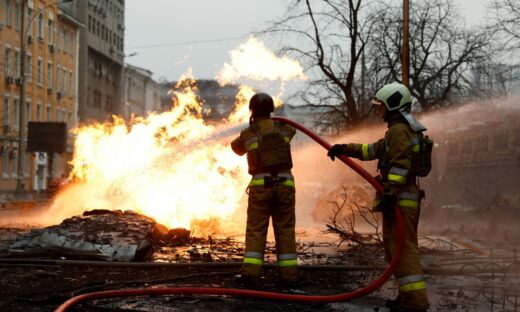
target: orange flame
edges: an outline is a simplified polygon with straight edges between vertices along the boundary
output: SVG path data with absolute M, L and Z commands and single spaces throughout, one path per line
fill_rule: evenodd
M 49 214 L 52 222 L 93 209 L 109 209 L 132 210 L 152 217 L 171 228 L 178 227 L 190 228 L 197 224 L 213 223 L 215 219 L 222 220 L 228 233 L 234 220 L 243 229 L 245 218 L 236 220 L 238 209 L 245 206 L 245 189 L 250 178 L 245 159 L 234 154 L 229 147 L 229 138 L 217 139 L 220 130 L 240 125 L 249 119 L 248 101 L 256 91 L 249 86 L 241 86 L 236 97 L 234 111 L 221 125 L 209 125 L 202 118 L 202 104 L 197 101 L 196 82 L 190 71 L 180 79 L 175 91 L 169 91 L 173 101 L 172 110 L 162 113 L 152 113 L 147 117 L 135 117 L 128 123 L 114 115 L 113 122 L 98 123 L 81 127 L 75 130 L 76 138 L 73 158 L 70 163 L 73 169 L 70 178 L 76 182 L 59 194 L 53 203 Z M 275 98 L 276 106 L 283 104 L 280 99 Z M 253 37 L 248 42 L 257 42 Z M 281 65 L 273 63 L 276 68 Z

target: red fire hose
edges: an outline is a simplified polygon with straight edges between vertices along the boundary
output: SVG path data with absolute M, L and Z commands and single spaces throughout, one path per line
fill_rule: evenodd
M 398 243 L 393 254 L 393 258 L 387 268 L 381 276 L 365 287 L 349 293 L 321 296 L 286 294 L 271 292 L 251 290 L 224 288 L 212 288 L 196 287 L 162 288 L 132 289 L 103 291 L 84 294 L 71 298 L 58 307 L 54 312 L 63 312 L 81 302 L 89 300 L 131 296 L 164 295 L 199 294 L 204 295 L 226 295 L 287 301 L 310 302 L 317 302 L 324 303 L 350 300 L 364 296 L 372 292 L 383 285 L 389 278 L 400 259 L 402 253 L 404 240 L 403 223 L 401 211 L 397 208 L 396 213 L 396 223 Z M 369 173 L 346 156 L 337 157 L 368 181 L 376 190 L 379 194 L 383 192 L 383 188 Z M 329 150 L 331 145 L 311 131 L 298 123 L 283 117 L 273 117 L 273 119 L 286 123 L 301 131 L 310 137 L 326 149 Z

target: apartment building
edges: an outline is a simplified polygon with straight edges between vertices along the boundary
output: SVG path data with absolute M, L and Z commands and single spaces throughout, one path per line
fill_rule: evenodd
M 24 189 L 29 191 L 45 189 L 49 171 L 49 158 L 47 154 L 39 152 L 33 153 L 20 153 L 20 142 L 19 131 L 24 127 L 24 147 L 27 141 L 27 122 L 32 121 L 66 122 L 68 130 L 77 126 L 78 95 L 78 66 L 79 30 L 82 25 L 74 18 L 59 8 L 56 0 L 1 0 L 0 5 L 0 96 L 2 100 L 0 107 L 0 121 L 2 125 L 0 132 L 0 191 L 15 191 L 19 175 L 23 175 Z M 53 169 L 55 175 L 61 175 L 66 169 L 66 162 L 72 152 L 72 139 L 69 135 L 66 154 L 55 158 Z M 22 44 L 25 46 L 25 76 L 21 72 Z M 20 101 L 22 83 L 25 83 L 24 104 Z M 18 172 L 18 157 L 22 157 L 22 172 Z M 20 112 L 24 114 L 24 124 L 20 124 Z
M 127 121 L 133 116 L 146 116 L 151 112 L 159 112 L 161 108 L 160 95 L 161 91 L 159 85 L 152 77 L 152 72 L 143 68 L 127 64 L 125 66 L 124 78 L 125 80 L 125 107 L 123 116 Z
M 124 83 L 123 79 L 124 67 L 124 14 L 125 4 L 123 0 L 76 0 L 60 4 L 60 8 L 68 12 L 86 27 L 80 28 L 79 67 L 79 87 L 78 91 L 79 99 L 78 119 L 80 124 L 94 121 L 101 122 L 107 120 L 113 115 L 124 115 Z

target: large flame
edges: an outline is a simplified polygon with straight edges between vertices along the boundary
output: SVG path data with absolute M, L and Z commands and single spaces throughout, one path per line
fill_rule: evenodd
M 175 90 L 169 91 L 173 101 L 172 110 L 160 114 L 152 113 L 147 117 L 137 117 L 127 123 L 122 119 L 114 116 L 113 122 L 99 123 L 81 127 L 75 130 L 76 136 L 71 178 L 75 183 L 61 192 L 53 203 L 50 214 L 57 219 L 94 209 L 110 209 L 133 210 L 147 215 L 172 228 L 179 227 L 192 228 L 194 224 L 208 224 L 207 220 L 234 220 L 239 207 L 244 207 L 244 192 L 250 178 L 247 172 L 246 160 L 234 154 L 229 145 L 230 141 L 237 133 L 230 137 L 219 136 L 224 130 L 237 127 L 249 119 L 248 103 L 255 90 L 247 86 L 241 86 L 235 100 L 235 111 L 218 125 L 208 125 L 201 116 L 202 103 L 198 102 L 194 77 L 189 73 L 180 78 Z M 281 100 L 276 98 L 276 104 L 281 106 Z M 242 227 L 244 220 L 238 220 Z
M 307 79 L 303 72 L 303 68 L 298 61 L 293 60 L 286 56 L 278 57 L 266 47 L 264 43 L 252 36 L 248 40 L 248 41 L 230 52 L 231 59 L 231 63 L 225 63 L 223 67 L 217 75 L 217 80 L 223 85 L 237 81 L 242 78 L 244 78 L 261 81 L 266 80 L 272 81 L 277 80 L 284 81 L 292 79 Z

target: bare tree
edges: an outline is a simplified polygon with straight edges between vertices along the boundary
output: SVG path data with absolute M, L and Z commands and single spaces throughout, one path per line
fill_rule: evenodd
M 507 48 L 516 50 L 520 50 L 520 2 L 517 0 L 495 0 L 491 3 L 494 10 L 494 18 L 496 22 L 496 27 L 499 32 L 504 38 L 502 48 Z
M 456 103 L 469 87 L 468 74 L 473 65 L 483 63 L 488 57 L 488 52 L 489 37 L 487 32 L 483 31 L 465 29 L 458 14 L 452 4 L 450 0 L 415 1 L 410 16 L 410 89 L 423 111 Z M 388 5 L 387 9 L 382 11 L 380 15 L 372 37 L 371 54 L 373 58 L 369 72 L 375 73 L 376 82 L 381 84 L 392 81 L 401 81 L 402 73 L 401 68 L 402 32 L 402 7 Z
M 323 0 L 319 1 L 301 0 L 295 0 L 288 7 L 288 13 L 283 19 L 272 26 L 268 31 L 282 34 L 285 38 L 290 37 L 297 40 L 284 40 L 295 44 L 287 45 L 282 52 L 287 52 L 301 60 L 312 77 L 306 89 L 298 94 L 292 99 L 322 112 L 324 125 L 337 126 L 343 128 L 356 125 L 366 117 L 366 112 L 359 106 L 360 94 L 364 94 L 363 90 L 357 91 L 360 72 L 360 62 L 374 24 L 375 8 L 374 0 Z

